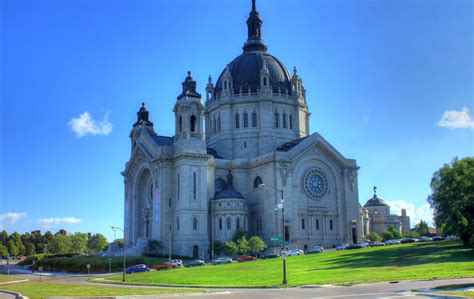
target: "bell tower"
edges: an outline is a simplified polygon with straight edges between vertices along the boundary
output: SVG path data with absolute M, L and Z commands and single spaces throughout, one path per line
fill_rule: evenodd
M 175 152 L 206 153 L 206 148 L 203 122 L 204 118 L 204 107 L 201 101 L 201 95 L 196 90 L 196 82 L 191 75 L 191 71 L 188 71 L 188 75 L 182 83 L 182 93 L 177 98 L 173 111 L 175 114 L 175 135 L 174 139 L 176 148 L 175 147 Z

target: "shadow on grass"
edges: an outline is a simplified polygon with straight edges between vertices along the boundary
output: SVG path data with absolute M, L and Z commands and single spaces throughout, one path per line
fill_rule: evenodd
M 382 250 L 364 249 L 358 249 L 350 251 L 350 254 L 342 254 L 325 262 L 327 267 L 323 266 L 313 270 L 325 270 L 349 268 L 347 269 L 358 268 L 383 267 L 401 267 L 434 263 L 461 262 L 470 262 L 474 261 L 474 252 L 465 247 L 461 243 L 448 242 L 436 243 L 418 243 L 406 245 L 401 245 L 394 247 L 387 247 Z

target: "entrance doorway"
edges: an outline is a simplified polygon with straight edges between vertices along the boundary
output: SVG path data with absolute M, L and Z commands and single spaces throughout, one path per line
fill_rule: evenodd
M 356 244 L 357 242 L 357 232 L 356 228 L 352 228 L 352 235 L 353 243 Z
M 194 259 L 198 259 L 199 255 L 199 247 L 196 245 L 194 245 L 193 248 L 193 257 Z

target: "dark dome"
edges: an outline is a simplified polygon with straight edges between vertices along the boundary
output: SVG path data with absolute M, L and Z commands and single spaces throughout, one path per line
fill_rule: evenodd
M 226 198 L 238 198 L 243 199 L 243 196 L 237 191 L 233 189 L 224 189 L 224 190 L 217 192 L 214 197 L 215 200 Z
M 247 92 L 249 85 L 252 92 L 255 92 L 260 84 L 260 72 L 264 63 L 265 63 L 270 75 L 270 86 L 272 86 L 273 92 L 278 92 L 279 87 L 282 93 L 287 92 L 291 90 L 291 77 L 289 72 L 285 66 L 276 58 L 267 52 L 261 51 L 252 51 L 248 52 L 245 52 L 238 56 L 228 65 L 229 71 L 233 79 L 234 93 L 239 93 L 241 87 L 243 93 Z M 215 89 L 218 93 L 222 90 L 222 78 L 226 70 L 225 68 L 217 80 Z
M 364 207 L 375 206 L 387 206 L 389 205 L 385 203 L 383 199 L 378 197 L 375 194 L 372 199 L 371 197 L 364 206 Z

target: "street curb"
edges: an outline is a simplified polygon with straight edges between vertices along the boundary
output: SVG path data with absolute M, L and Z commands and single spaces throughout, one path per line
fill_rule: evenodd
M 29 299 L 29 297 L 25 296 L 20 293 L 9 291 L 4 290 L 0 290 L 0 293 L 6 293 L 12 295 L 14 295 L 16 299 Z

